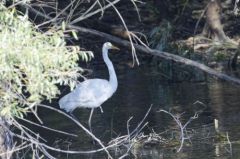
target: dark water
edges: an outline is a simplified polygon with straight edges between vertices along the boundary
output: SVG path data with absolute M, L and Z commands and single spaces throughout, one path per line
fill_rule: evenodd
M 131 156 L 135 155 L 136 158 L 157 159 L 161 159 L 165 158 L 172 159 L 178 158 L 201 159 L 203 158 L 208 159 L 217 158 L 221 159 L 230 158 L 240 158 L 240 144 L 237 142 L 240 137 L 240 90 L 238 86 L 224 82 L 220 82 L 212 79 L 207 82 L 197 83 L 183 82 L 175 83 L 171 83 L 164 79 L 160 73 L 156 72 L 154 68 L 143 66 L 131 68 L 123 64 L 118 64 L 116 71 L 118 75 L 119 83 L 119 88 L 112 98 L 102 105 L 104 113 L 101 113 L 99 109 L 95 109 L 92 121 L 93 133 L 105 143 L 118 136 L 127 134 L 127 122 L 130 117 L 134 117 L 130 122 L 130 131 L 133 130 L 142 119 L 151 105 L 153 106 L 146 120 L 150 123 L 143 131 L 147 134 L 153 130 L 157 133 L 163 132 L 169 129 L 169 134 L 174 131 L 178 132 L 177 126 L 173 119 L 167 114 L 156 112 L 160 109 L 169 110 L 175 114 L 181 114 L 181 120 L 184 124 L 196 111 L 200 112 L 199 117 L 190 123 L 188 127 L 190 131 L 191 141 L 187 140 L 184 145 L 180 153 L 175 152 L 179 145 L 169 148 L 156 148 L 158 147 L 134 149 Z M 39 112 L 46 126 L 76 134 L 79 138 L 70 137 L 48 131 L 42 129 L 38 129 L 43 137 L 48 140 L 48 143 L 52 146 L 73 150 L 86 150 L 97 149 L 92 144 L 92 140 L 80 129 L 65 117 L 51 111 L 43 109 Z M 219 120 L 219 131 L 224 134 L 228 132 L 230 141 L 233 141 L 231 154 L 229 151 L 229 144 L 225 144 L 224 141 L 218 142 L 214 142 L 212 135 L 215 135 L 214 123 L 214 119 Z M 107 158 L 105 153 L 97 153 L 89 155 L 76 155 L 56 154 L 57 158 L 67 158 L 71 159 L 86 158 Z M 87 127 L 87 123 L 90 110 L 86 109 L 77 109 L 74 113 L 81 123 Z M 94 68 L 95 77 L 102 78 L 106 78 L 109 76 L 103 63 Z M 68 93 L 67 89 L 62 93 Z M 129 156 L 128 158 L 135 158 Z

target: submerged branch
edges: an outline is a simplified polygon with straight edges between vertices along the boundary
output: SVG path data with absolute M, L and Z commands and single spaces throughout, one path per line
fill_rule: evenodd
M 66 132 L 62 131 L 47 127 L 48 126 L 41 125 L 31 121 L 23 118 L 20 118 L 16 117 L 20 120 L 22 120 L 30 124 L 40 127 L 44 129 L 46 129 L 50 131 L 56 132 L 62 134 L 74 137 L 78 137 L 78 135 Z
M 240 79 L 236 78 L 220 72 L 218 72 L 211 68 L 205 65 L 195 61 L 176 55 L 161 51 L 152 49 L 148 48 L 150 47 L 142 46 L 137 44 L 133 44 L 136 50 L 141 52 L 156 56 L 158 56 L 167 60 L 170 60 L 190 66 L 197 68 L 214 77 L 218 78 L 222 80 L 229 81 L 236 84 L 240 85 Z M 109 40 L 123 46 L 127 48 L 131 48 L 131 44 L 132 45 L 129 41 L 121 39 L 117 37 L 95 30 L 77 26 L 69 25 L 69 27 L 83 33 L 86 33 L 101 37 Z
M 193 120 L 197 118 L 198 118 L 198 113 L 194 113 L 196 114 L 192 117 L 190 117 L 190 119 L 183 125 L 180 120 L 179 118 L 180 118 L 179 116 L 175 115 L 174 115 L 171 113 L 165 110 L 162 109 L 157 112 L 163 112 L 170 115 L 175 121 L 179 127 L 180 129 L 180 139 L 181 143 L 179 148 L 178 148 L 177 152 L 180 152 L 183 146 L 185 140 L 188 139 L 189 139 L 186 135 L 188 134 L 184 133 L 186 130 L 187 125 Z
M 55 111 L 69 118 L 70 119 L 76 124 L 90 136 L 99 144 L 106 153 L 110 159 L 111 158 L 112 158 L 109 152 L 106 147 L 107 146 L 104 146 L 100 139 L 99 139 L 87 129 L 78 121 L 69 115 L 57 109 L 47 105 L 42 104 L 38 104 L 38 106 L 47 108 Z M 50 149 L 50 147 L 46 145 L 46 147 Z M 56 148 L 55 150 L 57 150 Z M 61 152 L 63 152 L 62 150 Z

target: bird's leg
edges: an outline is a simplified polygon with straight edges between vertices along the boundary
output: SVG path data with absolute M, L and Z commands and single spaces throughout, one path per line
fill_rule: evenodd
M 90 131 L 92 134 L 91 121 L 92 117 L 94 109 L 95 108 L 92 108 L 90 114 L 88 122 Z
M 103 113 L 103 110 L 101 106 L 99 107 L 101 111 L 101 113 Z
M 92 108 L 90 114 L 88 122 L 89 126 L 90 132 L 93 133 L 92 130 L 91 125 L 91 121 L 94 109 L 95 108 Z M 94 138 L 93 141 L 94 146 L 96 144 Z

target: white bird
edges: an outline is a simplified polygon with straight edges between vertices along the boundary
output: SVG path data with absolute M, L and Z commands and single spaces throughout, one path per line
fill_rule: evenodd
M 100 107 L 101 109 L 101 105 L 114 94 L 117 89 L 118 85 L 117 77 L 113 65 L 108 56 L 108 50 L 111 49 L 115 49 L 119 50 L 120 49 L 114 46 L 109 42 L 105 42 L 102 48 L 102 51 L 103 59 L 107 66 L 109 73 L 109 80 L 101 79 L 95 78 L 97 79 L 89 79 L 84 81 L 77 85 L 77 87 L 71 92 L 60 99 L 59 102 L 60 108 L 65 110 L 70 113 L 78 107 L 87 108 L 91 108 L 91 111 L 90 116 L 88 122 L 90 130 L 91 132 L 91 120 L 94 109 L 95 108 Z

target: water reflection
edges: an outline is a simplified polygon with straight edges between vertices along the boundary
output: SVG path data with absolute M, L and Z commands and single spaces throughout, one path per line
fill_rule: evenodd
M 177 125 L 168 115 L 155 112 L 160 109 L 171 110 L 177 113 L 182 113 L 182 123 L 186 122 L 197 111 L 202 111 L 198 119 L 193 121 L 189 126 L 193 131 L 191 140 L 183 149 L 181 153 L 176 153 L 174 149 L 156 148 L 144 149 L 146 148 L 134 149 L 131 152 L 138 158 L 156 159 L 167 158 L 189 158 L 193 159 L 208 158 L 226 158 L 230 157 L 224 145 L 214 145 L 211 137 L 214 133 L 214 119 L 218 119 L 219 123 L 219 128 L 221 132 L 228 132 L 231 141 L 239 140 L 240 134 L 240 127 L 239 123 L 240 117 L 240 101 L 239 99 L 240 89 L 234 85 L 213 81 L 206 83 L 170 83 L 162 78 L 160 74 L 152 73 L 151 67 L 146 67 L 142 66 L 131 69 L 121 65 L 116 70 L 119 81 L 119 87 L 115 95 L 105 103 L 103 105 L 103 114 L 98 110 L 95 111 L 92 121 L 92 125 L 94 134 L 106 142 L 119 135 L 123 135 L 127 133 L 127 120 L 132 116 L 133 118 L 130 123 L 130 130 L 134 129 L 137 123 L 142 120 L 150 105 L 154 105 L 147 119 L 149 126 L 144 130 L 146 134 L 153 129 L 157 132 L 162 132 L 169 129 L 174 129 L 177 131 Z M 54 113 L 50 115 L 46 116 L 46 110 L 40 110 L 40 115 L 48 126 L 73 133 L 78 134 L 80 138 L 72 138 L 47 132 L 44 130 L 39 130 L 43 137 L 47 138 L 50 143 L 58 140 L 60 144 L 65 142 L 65 149 L 68 148 L 78 150 L 94 148 L 89 137 L 82 131 L 75 128 L 74 124 L 65 118 Z M 79 119 L 83 123 L 87 126 L 88 116 L 91 110 L 85 109 L 77 109 L 74 113 Z M 100 154 L 84 155 L 70 155 L 68 159 L 81 158 L 105 158 L 105 153 Z M 98 77 L 107 78 L 108 76 L 104 65 L 100 65 L 94 70 L 97 74 L 94 76 Z M 236 143 L 232 145 L 233 147 L 233 157 L 240 156 L 240 145 Z M 193 104 L 197 101 L 204 103 L 204 105 L 198 104 Z M 66 158 L 66 155 L 59 155 L 59 158 Z

